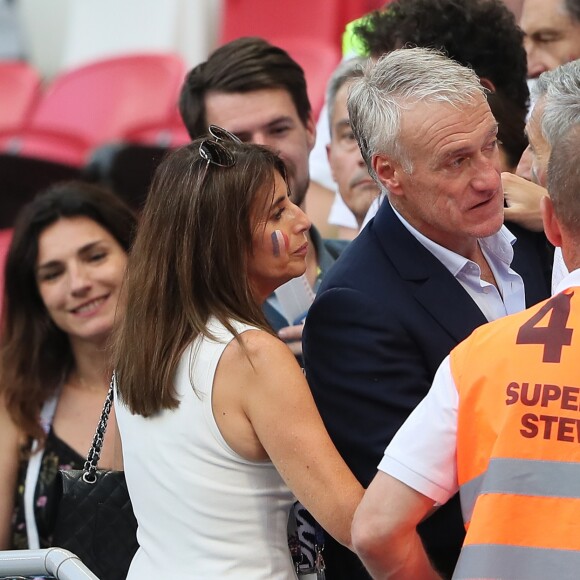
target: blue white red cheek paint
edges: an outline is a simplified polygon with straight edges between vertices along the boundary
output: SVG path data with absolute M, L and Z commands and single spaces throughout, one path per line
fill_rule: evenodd
M 279 230 L 275 230 L 271 235 L 273 248 L 273 255 L 276 257 L 280 257 L 282 253 L 287 251 L 288 241 L 287 235 L 283 233 Z

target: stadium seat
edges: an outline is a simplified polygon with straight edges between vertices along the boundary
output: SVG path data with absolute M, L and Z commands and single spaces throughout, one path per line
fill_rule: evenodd
M 44 160 L 0 153 L 0 181 L 1 185 L 0 206 L 0 229 L 11 228 L 21 207 L 33 198 L 37 192 L 46 188 L 55 182 L 81 178 L 80 169 Z
M 12 235 L 12 229 L 0 229 L 0 315 L 1 313 L 4 291 L 4 273 L 6 257 L 9 248 Z
M 272 42 L 278 31 L 283 30 L 285 35 L 315 38 L 327 41 L 339 46 L 342 32 L 346 24 L 343 14 L 343 6 L 346 0 L 295 0 L 291 2 L 274 2 L 270 0 L 224 0 L 221 32 L 219 40 L 221 45 L 241 36 L 259 36 Z
M 91 148 L 91 144 L 77 135 L 46 129 L 25 128 L 18 131 L 12 131 L 0 132 L 0 153 L 50 161 L 75 167 L 81 167 L 85 162 L 87 153 Z
M 185 72 L 185 65 L 180 56 L 173 54 L 149 54 L 145 53 L 104 59 L 60 74 L 51 84 L 36 108 L 25 130 L 18 132 L 0 133 L 0 151 L 46 158 L 53 161 L 78 166 L 83 165 L 92 149 L 105 143 L 119 140 L 134 127 L 162 122 L 170 116 L 174 108 Z
M 40 78 L 36 70 L 30 65 L 24 61 L 0 60 L 0 131 L 9 130 L 15 130 L 23 127 L 26 121 L 30 116 L 39 96 L 40 88 Z
M 177 106 L 175 106 L 168 118 L 160 122 L 150 123 L 135 126 L 123 135 L 123 140 L 132 143 L 146 145 L 174 148 L 189 143 L 191 139 L 183 123 Z
M 84 178 L 92 182 L 97 182 L 111 189 L 139 214 L 142 209 L 146 199 L 152 177 L 156 168 L 170 149 L 162 146 L 131 143 L 118 143 L 104 146 L 96 150 L 83 172 Z
M 338 46 L 317 38 L 306 38 L 298 36 L 291 37 L 287 36 L 272 37 L 271 43 L 284 48 L 293 59 L 300 64 L 304 71 L 307 83 L 307 90 L 314 117 L 317 119 L 325 99 L 326 86 L 329 78 L 341 59 L 341 53 Z

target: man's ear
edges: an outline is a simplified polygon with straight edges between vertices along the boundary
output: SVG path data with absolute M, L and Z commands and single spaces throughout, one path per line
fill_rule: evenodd
M 400 195 L 401 191 L 401 176 L 403 172 L 401 166 L 392 162 L 390 158 L 384 155 L 377 154 L 372 157 L 372 166 L 379 180 L 386 188 L 389 192 L 395 195 Z
M 561 247 L 562 245 L 562 234 L 559 222 L 554 210 L 553 204 L 549 196 L 543 196 L 540 201 L 540 205 L 545 234 L 548 239 L 554 246 Z
M 495 93 L 496 89 L 496 88 L 493 82 L 489 79 L 485 77 L 480 77 L 480 83 L 484 88 L 488 89 L 491 93 Z
M 316 123 L 313 116 L 312 111 L 308 117 L 305 126 L 307 134 L 307 137 L 309 152 L 310 153 L 314 147 L 316 140 L 316 133 L 317 135 L 316 127 Z
M 326 144 L 326 149 L 327 157 L 333 181 L 336 182 L 335 172 L 334 169 L 334 165 L 332 161 L 333 156 L 332 153 L 332 145 L 333 144 L 330 143 Z

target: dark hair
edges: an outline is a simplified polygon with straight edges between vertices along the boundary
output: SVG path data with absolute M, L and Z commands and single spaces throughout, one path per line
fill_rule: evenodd
M 243 37 L 235 40 L 224 45 L 211 54 L 208 60 L 196 66 L 187 75 L 182 88 L 179 103 L 181 116 L 191 138 L 195 139 L 205 134 L 208 125 L 206 112 L 205 97 L 209 92 L 244 93 L 265 89 L 277 88 L 286 90 L 290 95 L 300 119 L 305 126 L 312 110 L 308 97 L 303 69 L 283 50 L 258 37 Z
M 42 405 L 59 385 L 75 364 L 67 335 L 54 324 L 47 311 L 38 290 L 35 272 L 38 253 L 38 238 L 46 228 L 60 219 L 81 216 L 91 219 L 108 231 L 127 252 L 133 240 L 136 223 L 133 213 L 121 200 L 107 189 L 79 181 L 71 181 L 58 184 L 39 194 L 22 209 L 16 221 L 5 265 L 5 282 L 2 315 L 2 334 L 0 342 L 0 391 L 4 396 L 10 415 L 15 423 L 24 433 L 42 440 L 44 435 L 38 421 L 38 414 Z
M 580 23 L 580 0 L 565 0 L 565 7 L 568 13 L 573 20 Z
M 175 370 L 186 347 L 199 335 L 211 336 L 206 327 L 210 317 L 214 316 L 237 338 L 231 321 L 239 321 L 272 332 L 252 292 L 247 272 L 247 259 L 252 251 L 252 219 L 255 213 L 271 208 L 276 171 L 286 180 L 284 164 L 270 149 L 256 145 L 220 141 L 232 154 L 236 164 L 228 167 L 217 167 L 200 156 L 200 139 L 166 156 L 156 171 L 142 215 L 133 250 L 129 258 L 126 279 L 126 311 L 114 340 L 119 394 L 132 412 L 147 417 L 163 409 L 173 409 L 179 405 L 173 386 Z
M 498 138 L 501 143 L 501 147 L 507 158 L 510 168 L 516 168 L 522 155 L 528 144 L 525 132 L 526 118 L 526 112 L 515 105 L 512 101 L 505 97 L 501 91 L 498 90 L 493 93 L 488 94 L 488 103 L 492 113 L 498 123 Z
M 529 93 L 526 81 L 527 73 L 527 59 L 523 44 L 523 33 L 516 23 L 513 13 L 499 0 L 395 0 L 384 8 L 373 12 L 354 27 L 354 32 L 370 56 L 378 57 L 385 53 L 408 45 L 441 50 L 451 58 L 473 69 L 479 77 L 488 79 L 523 111 L 527 110 Z

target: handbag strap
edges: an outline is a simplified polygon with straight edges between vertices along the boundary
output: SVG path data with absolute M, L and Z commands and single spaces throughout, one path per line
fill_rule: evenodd
M 91 484 L 96 483 L 97 479 L 96 474 L 98 464 L 103 444 L 109 416 L 113 403 L 113 397 L 114 387 L 116 383 L 116 376 L 113 372 L 111 379 L 109 388 L 93 440 L 83 467 L 83 480 L 87 483 Z
M 24 492 L 24 508 L 28 547 L 30 549 L 40 549 L 40 544 L 39 537 L 34 510 L 34 499 L 39 475 L 41 467 L 43 454 L 40 449 L 40 443 L 38 439 L 35 439 L 32 444 L 30 457 L 28 462 L 25 479 Z M 50 430 L 56 409 L 60 390 L 58 391 L 45 402 L 41 410 L 40 417 L 40 424 L 46 436 Z

